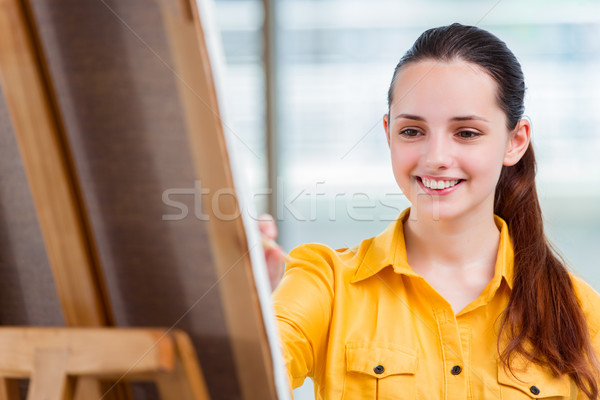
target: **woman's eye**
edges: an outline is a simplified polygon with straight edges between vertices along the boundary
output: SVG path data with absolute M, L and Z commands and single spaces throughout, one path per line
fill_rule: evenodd
M 420 133 L 418 130 L 412 129 L 408 128 L 410 129 L 405 129 L 399 132 L 401 133 L 398 134 L 408 137 L 415 137 L 421 134 Z
M 477 132 L 471 131 L 462 131 L 458 133 L 458 136 L 461 138 L 469 139 L 474 138 L 481 135 Z

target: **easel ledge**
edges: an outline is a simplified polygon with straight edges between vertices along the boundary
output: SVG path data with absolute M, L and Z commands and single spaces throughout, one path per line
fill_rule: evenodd
M 27 400 L 45 399 L 54 400 L 104 398 L 119 381 L 148 381 L 155 382 L 162 399 L 209 400 L 209 395 L 191 342 L 184 332 L 174 329 L 72 328 L 2 327 L 0 332 L 0 400 L 20 399 L 16 378 L 30 378 Z M 103 385 L 101 381 L 111 382 Z

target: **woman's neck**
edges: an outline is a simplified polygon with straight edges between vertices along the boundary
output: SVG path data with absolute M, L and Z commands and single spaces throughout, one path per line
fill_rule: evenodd
M 412 260 L 418 261 L 420 265 L 455 267 L 459 269 L 470 269 L 479 265 L 485 265 L 489 267 L 490 261 L 494 264 L 499 242 L 499 231 L 494 220 L 493 212 L 474 212 L 451 219 L 437 219 L 424 215 L 420 215 L 412 207 L 408 218 L 404 225 L 404 232 L 409 265 Z

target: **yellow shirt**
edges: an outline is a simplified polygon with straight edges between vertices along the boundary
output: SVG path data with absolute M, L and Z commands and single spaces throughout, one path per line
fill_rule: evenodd
M 273 297 L 274 305 L 290 382 L 294 388 L 300 386 L 307 376 L 314 380 L 316 399 L 475 399 L 479 400 L 547 398 L 558 399 L 585 399 L 584 395 L 567 375 L 555 379 L 548 370 L 537 365 L 515 365 L 518 380 L 502 368 L 498 360 L 497 339 L 500 316 L 508 302 L 512 284 L 513 252 L 506 223 L 496 215 L 495 221 L 501 232 L 494 276 L 478 298 L 455 315 L 447 301 L 407 264 L 403 227 L 403 223 L 408 214 L 409 208 L 381 234 L 365 241 L 355 248 L 336 250 L 318 244 L 302 245 L 289 254 L 296 260 L 286 266 L 286 272 Z M 600 355 L 600 296 L 580 279 L 573 277 L 573 284 L 586 316 L 594 347 Z

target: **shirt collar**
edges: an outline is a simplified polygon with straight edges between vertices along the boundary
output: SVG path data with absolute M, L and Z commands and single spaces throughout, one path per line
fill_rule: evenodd
M 386 267 L 392 266 L 396 273 L 412 276 L 418 276 L 408 264 L 407 259 L 403 225 L 410 213 L 410 208 L 406 208 L 399 216 L 396 221 L 392 223 L 379 235 L 362 242 L 358 250 L 361 261 L 355 273 L 351 283 L 355 283 L 371 277 Z M 494 215 L 495 222 L 500 231 L 500 241 L 496 261 L 495 274 L 491 281 L 499 281 L 503 278 L 511 289 L 513 284 L 513 262 L 514 254 L 506 222 L 498 216 Z

